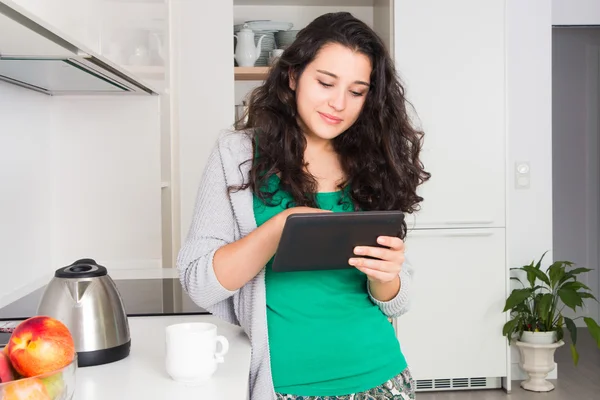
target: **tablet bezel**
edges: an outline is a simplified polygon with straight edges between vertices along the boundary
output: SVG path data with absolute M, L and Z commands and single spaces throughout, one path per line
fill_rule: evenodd
M 349 258 L 357 256 L 353 254 L 353 248 L 358 245 L 383 247 L 376 242 L 377 236 L 391 236 L 402 237 L 404 213 L 400 211 L 360 211 L 353 212 L 296 213 L 287 217 L 282 234 L 272 265 L 272 271 L 277 272 L 288 272 L 345 269 L 354 267 L 348 264 Z M 332 253 L 327 241 L 336 242 L 341 248 L 339 254 Z M 359 229 L 349 230 L 348 225 L 356 225 Z

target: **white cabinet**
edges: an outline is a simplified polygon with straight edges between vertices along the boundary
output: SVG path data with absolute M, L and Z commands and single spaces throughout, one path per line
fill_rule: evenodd
M 46 22 L 67 36 L 95 52 L 99 53 L 99 49 L 100 35 L 98 10 L 103 0 L 11 0 L 11 1 L 45 22 Z
M 422 186 L 420 193 L 425 199 L 412 225 L 417 228 L 438 227 L 505 227 L 505 10 L 505 0 L 453 0 L 396 0 L 395 5 L 395 61 L 400 74 L 405 82 L 406 96 L 413 105 L 425 133 L 423 159 L 426 169 L 433 174 L 431 180 Z
M 136 76 L 145 80 L 159 90 L 163 89 L 167 78 L 165 67 L 168 63 L 168 32 L 169 8 L 166 0 L 12 0 L 13 2 L 59 30 L 71 39 L 120 66 L 125 68 Z
M 448 229 L 410 231 L 406 241 L 407 255 L 415 269 L 411 307 L 409 311 L 398 319 L 396 324 L 399 340 L 415 379 L 478 378 L 506 377 L 507 367 L 507 343 L 501 332 L 506 317 L 502 312 L 506 293 L 505 244 L 505 230 L 501 228 L 485 229 Z

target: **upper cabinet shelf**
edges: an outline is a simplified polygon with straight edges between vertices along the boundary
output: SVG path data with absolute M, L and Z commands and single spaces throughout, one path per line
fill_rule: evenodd
M 234 5 L 237 6 L 325 6 L 338 7 L 361 6 L 370 7 L 374 5 L 375 0 L 234 0 Z
M 235 67 L 235 81 L 261 81 L 266 79 L 269 69 L 269 67 Z

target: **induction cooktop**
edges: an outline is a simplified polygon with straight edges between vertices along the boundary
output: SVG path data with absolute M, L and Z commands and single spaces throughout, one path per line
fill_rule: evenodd
M 210 313 L 193 302 L 182 288 L 178 278 L 163 278 L 159 279 L 113 279 L 123 300 L 125 310 L 128 316 L 154 316 L 177 315 L 202 315 Z M 36 314 L 37 308 L 44 291 L 45 286 L 0 309 L 0 327 L 8 321 L 17 321 L 26 319 Z M 8 339 L 10 334 L 0 332 L 0 348 L 4 345 Z

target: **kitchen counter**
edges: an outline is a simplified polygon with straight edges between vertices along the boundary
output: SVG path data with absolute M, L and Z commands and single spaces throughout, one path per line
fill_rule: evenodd
M 211 315 L 186 316 L 130 317 L 129 322 L 132 342 L 130 355 L 125 359 L 109 364 L 77 369 L 75 400 L 137 399 L 176 400 L 246 400 L 248 396 L 248 379 L 250 364 L 251 347 L 248 338 L 240 328 L 222 321 Z M 224 357 L 226 361 L 220 365 L 210 380 L 201 386 L 190 387 L 172 380 L 165 371 L 165 329 L 168 325 L 182 322 L 213 322 L 218 328 L 218 334 L 226 337 L 230 345 L 229 351 Z

